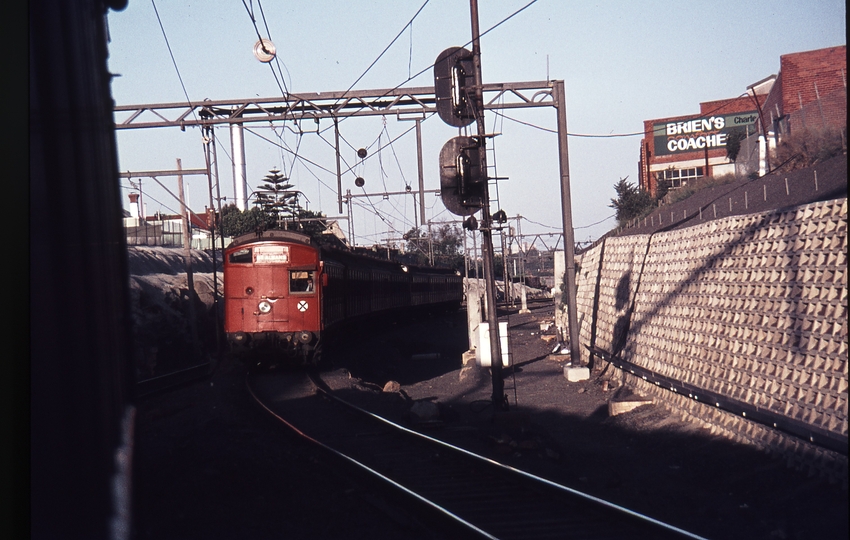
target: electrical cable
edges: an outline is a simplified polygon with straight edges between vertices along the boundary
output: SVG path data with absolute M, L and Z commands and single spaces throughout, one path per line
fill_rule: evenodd
M 355 82 L 344 92 L 342 98 L 360 81 L 385 53 L 405 30 L 408 26 L 412 26 L 413 21 L 427 4 L 428 0 L 426 1 L 417 12 L 379 56 Z M 535 3 L 538 0 L 533 0 L 514 12 L 479 35 L 479 37 L 482 37 L 509 20 Z M 407 79 L 394 87 L 390 91 L 400 88 L 404 84 L 414 79 L 427 71 L 432 69 L 435 64 L 432 64 L 412 76 L 409 75 Z M 391 142 L 390 144 L 416 127 L 414 126 L 403 133 Z M 346 173 L 352 170 L 354 166 L 350 166 L 346 163 L 347 168 Z M 335 124 L 338 130 L 338 124 L 349 117 L 343 117 L 340 121 Z M 341 136 L 346 143 L 353 149 L 355 148 L 346 140 Z M 320 130 L 319 134 L 325 131 L 331 127 Z M 464 47 L 472 43 L 471 39 Z M 331 144 L 322 137 L 321 137 L 326 143 Z
M 399 172 L 404 184 L 406 189 L 410 187 L 405 177 L 398 157 L 392 144 L 393 143 L 389 143 L 390 148 L 397 165 Z M 384 121 L 384 133 L 386 133 L 387 137 L 390 138 L 389 134 L 386 127 L 386 123 Z
M 182 89 L 188 103 L 192 110 L 192 113 L 196 120 L 198 119 L 187 91 L 171 47 L 165 30 L 156 6 L 155 0 L 151 0 L 151 2 L 168 50 Z
M 274 57 L 276 65 L 277 64 L 285 92 L 284 97 L 289 94 L 289 90 L 281 68 L 281 64 L 279 60 L 279 55 L 275 54 Z M 273 41 L 270 32 L 266 18 L 264 12 L 262 5 L 261 0 L 257 0 L 264 26 L 269 39 Z M 288 68 L 287 71 L 288 74 Z
M 163 202 L 152 196 L 149 192 L 145 192 L 144 197 L 146 199 L 150 199 L 154 202 L 160 205 L 160 207 L 165 209 L 171 212 L 175 215 L 181 215 L 183 214 L 172 208 L 166 203 Z M 133 190 L 138 189 L 131 183 L 130 187 L 122 186 L 124 188 L 129 190 Z M 150 177 L 155 180 L 159 183 L 155 177 Z M 154 214 L 162 214 L 159 211 Z M 162 186 L 162 184 L 159 185 Z
M 349 87 L 340 98 L 340 100 L 344 99 L 346 95 L 371 69 L 381 58 L 398 39 L 408 27 L 412 25 L 413 21 L 421 12 L 429 2 L 431 0 L 426 0 L 410 20 L 385 48 L 379 55 L 356 80 Z
M 479 38 L 484 36 L 523 11 L 532 5 L 537 2 L 537 0 L 533 0 L 517 10 L 483 32 L 479 34 Z M 387 91 L 390 92 L 395 90 L 410 81 L 415 79 L 426 72 L 430 70 L 435 66 L 432 64 L 404 80 Z M 471 40 L 462 45 L 465 47 L 471 44 L 473 40 Z M 344 117 L 339 121 L 341 122 L 350 117 Z M 354 85 L 352 85 L 346 92 L 350 91 Z M 389 94 L 385 94 L 379 97 L 384 97 Z
M 252 10 L 244 0 L 241 1 L 247 12 L 257 35 L 260 45 L 264 52 L 271 54 L 270 51 L 266 50 L 263 39 L 257 26 L 257 22 Z M 281 82 L 278 78 L 271 63 L 268 64 L 270 68 L 283 97 L 286 98 L 288 93 L 281 84 Z M 268 32 L 268 26 L 266 25 L 267 34 Z M 260 4 L 260 9 L 262 14 L 262 8 Z M 269 33 L 269 40 L 272 40 Z M 274 55 L 276 59 L 278 55 Z M 265 19 L 263 15 L 264 21 L 265 23 Z
M 571 137 L 594 138 L 616 138 L 638 136 L 645 136 L 646 132 L 642 131 L 640 132 L 609 134 L 585 134 L 568 132 L 567 135 Z M 540 126 L 520 120 L 507 115 L 497 110 L 492 111 L 496 115 L 514 122 L 543 131 L 551 133 L 557 133 L 557 130 Z M 701 116 L 709 116 L 723 108 L 726 105 L 722 105 L 711 110 L 701 114 Z M 747 95 L 745 92 L 733 99 L 738 99 Z
M 250 129 L 246 128 L 246 131 L 269 143 L 285 150 L 293 153 L 293 168 L 296 159 L 300 162 L 305 165 L 305 170 L 313 176 L 321 186 L 323 186 L 334 195 L 336 195 L 336 189 L 326 183 L 317 175 L 311 169 L 307 164 L 312 165 L 326 172 L 335 176 L 335 173 L 312 161 L 300 155 L 296 154 L 287 148 L 281 147 L 276 142 L 261 135 Z M 321 192 L 319 189 L 319 197 L 321 200 Z
M 415 19 L 421 12 L 428 3 L 429 0 L 426 0 L 415 14 L 390 43 L 351 86 L 345 91 L 340 99 L 343 99 L 348 92 L 367 74 L 404 32 L 410 26 L 411 32 L 409 58 L 409 65 L 412 61 L 412 24 Z M 480 34 L 479 38 L 482 37 L 503 24 L 532 5 L 537 2 L 537 0 L 533 0 L 521 8 L 520 8 Z M 433 64 L 413 75 L 410 75 L 410 64 L 409 67 L 409 75 L 407 79 L 401 83 L 395 86 L 392 90 L 394 90 L 400 87 L 404 84 L 414 79 L 433 68 Z M 385 145 L 381 146 L 378 151 L 379 159 L 380 161 L 380 151 L 387 146 L 390 146 L 394 153 L 393 143 L 414 129 L 415 129 L 415 126 L 403 132 L 403 133 Z M 293 154 L 301 159 L 316 166 L 325 171 L 333 174 L 331 171 L 309 160 L 307 160 L 298 156 L 293 151 Z M 256 22 L 254 17 L 244 0 L 243 0 L 243 4 L 251 17 L 252 21 L 254 24 L 259 36 L 259 32 L 256 26 Z M 370 199 L 369 204 L 376 215 L 386 222 L 385 218 L 380 214 Z M 345 173 L 351 172 L 356 165 L 349 165 L 344 157 L 340 156 L 347 168 Z M 320 135 L 330 127 L 318 132 L 317 133 L 324 142 L 336 150 L 335 145 L 333 145 L 323 137 Z M 340 133 L 340 138 L 353 150 L 356 148 Z M 248 131 L 267 141 L 269 140 L 250 130 Z M 433 209 L 436 204 L 436 199 L 429 208 Z M 317 177 L 316 177 L 325 187 L 329 187 Z M 473 42 L 471 40 L 463 46 L 467 46 Z M 363 208 L 368 209 L 365 205 L 357 204 Z M 402 178 L 406 186 L 406 180 L 402 174 Z M 258 0 L 258 4 L 262 13 L 262 6 L 260 5 Z M 394 207 L 395 211 L 400 213 L 397 207 Z M 442 210 L 438 215 L 441 215 L 446 210 Z M 402 215 L 402 220 L 405 221 L 407 220 Z M 348 117 L 343 117 L 340 121 L 344 120 Z M 379 136 L 379 146 L 380 144 L 380 134 Z M 383 167 L 382 170 L 382 174 L 384 174 Z M 426 119 L 430 118 L 430 114 Z M 292 151 L 288 149 L 286 150 L 292 152 Z M 265 22 L 264 14 L 263 17 Z M 396 159 L 398 163 L 397 156 Z
M 576 230 L 585 229 L 603 223 L 603 222 L 616 217 L 614 214 L 611 215 L 599 221 L 585 226 L 575 227 L 572 229 Z
M 371 154 L 362 160 L 365 161 L 380 153 L 383 149 L 390 146 L 404 136 L 411 132 L 415 130 L 415 124 L 394 138 L 389 141 L 386 145 L 380 146 L 376 151 L 371 153 Z M 429 113 L 422 121 L 426 121 L 432 117 L 437 113 Z M 347 173 L 353 170 L 354 166 L 350 166 L 347 170 L 343 171 L 343 174 Z M 374 144 L 374 143 L 368 147 L 371 148 Z
M 287 151 L 293 154 L 293 157 L 299 160 L 310 164 L 330 174 L 336 175 L 336 173 L 309 159 L 305 157 L 297 155 L 291 150 L 285 147 L 278 145 L 278 143 L 264 136 L 249 128 L 245 128 L 245 131 L 261 139 Z

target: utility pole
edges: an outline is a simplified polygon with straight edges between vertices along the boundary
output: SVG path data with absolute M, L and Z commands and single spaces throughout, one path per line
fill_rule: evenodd
M 417 150 L 418 178 L 419 204 L 419 218 L 418 223 L 420 227 L 425 225 L 426 221 L 425 191 L 424 186 L 423 158 L 422 149 L 422 139 L 421 122 L 423 118 L 418 117 L 412 119 L 415 122 L 415 127 Z M 410 118 L 405 118 L 399 117 L 398 120 L 403 121 L 410 121 Z M 414 195 L 414 213 L 416 213 L 416 201 Z M 418 221 L 414 218 L 414 226 Z
M 342 191 L 341 170 L 340 157 L 339 134 L 338 121 L 336 117 L 333 118 L 334 123 L 335 143 L 336 166 L 337 180 L 338 208 L 340 215 L 343 211 L 343 200 Z
M 559 162 L 561 181 L 562 224 L 563 228 L 564 242 L 567 305 L 571 360 L 574 366 L 580 364 L 579 332 L 577 318 L 575 260 L 575 245 L 571 206 L 569 163 L 567 141 L 566 103 L 564 81 L 554 81 L 554 93 L 557 111 L 557 127 L 559 142 Z
M 481 162 L 480 169 L 485 176 L 483 187 L 483 203 L 481 220 L 482 248 L 485 283 L 485 295 L 487 302 L 487 320 L 489 324 L 489 332 L 491 356 L 492 390 L 492 402 L 495 410 L 504 411 L 508 408 L 502 372 L 502 357 L 496 303 L 492 222 L 489 206 L 489 188 L 486 176 L 486 132 L 484 120 L 484 111 L 480 54 L 480 38 L 477 0 L 470 0 L 472 33 L 472 51 L 474 70 L 474 106 L 480 150 L 479 154 Z
M 184 263 L 187 276 L 188 311 L 189 327 L 193 346 L 198 348 L 199 342 L 197 331 L 197 320 L 195 306 L 195 292 L 193 276 L 191 245 L 190 216 L 190 209 L 185 205 L 184 188 L 181 159 L 177 158 L 176 162 L 178 174 L 178 193 L 182 217 L 182 221 L 184 248 Z
M 209 226 L 211 245 L 213 256 L 213 308 L 216 333 L 216 369 L 221 363 L 222 359 L 220 325 L 220 300 L 218 287 L 217 266 L 215 244 L 215 225 L 216 207 L 214 203 L 213 192 L 213 176 L 215 176 L 216 187 L 219 180 L 218 171 L 217 156 L 214 144 L 214 134 L 212 126 L 203 127 L 204 131 L 203 139 L 206 170 L 208 180 L 209 202 L 213 218 Z M 223 258 L 223 248 L 221 252 Z

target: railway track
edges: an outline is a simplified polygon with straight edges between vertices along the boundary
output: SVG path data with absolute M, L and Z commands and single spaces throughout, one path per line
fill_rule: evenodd
M 140 380 L 136 383 L 136 390 L 137 396 L 142 397 L 162 391 L 170 389 L 208 377 L 211 373 L 212 365 L 209 361 L 197 365 L 158 376 Z
M 581 538 L 586 539 L 697 539 L 701 537 L 600 499 L 507 466 L 394 423 L 359 408 L 335 395 L 316 374 L 251 374 L 245 382 L 251 395 L 265 411 L 299 435 L 328 451 L 358 471 L 365 472 L 389 493 L 389 499 L 398 502 L 449 537 L 505 539 Z

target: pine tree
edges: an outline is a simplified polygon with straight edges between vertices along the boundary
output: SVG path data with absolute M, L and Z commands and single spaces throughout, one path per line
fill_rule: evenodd
M 297 192 L 290 191 L 294 184 L 289 184 L 289 179 L 282 175 L 278 169 L 274 168 L 264 177 L 265 183 L 257 187 L 255 203 L 265 214 L 272 216 L 278 228 L 284 228 L 283 223 L 287 218 L 298 216 Z

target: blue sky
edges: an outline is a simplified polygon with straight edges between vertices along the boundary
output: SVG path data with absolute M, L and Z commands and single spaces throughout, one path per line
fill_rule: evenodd
M 573 216 L 576 241 L 595 240 L 616 224 L 609 203 L 619 178 L 637 181 L 640 136 L 603 138 L 578 136 L 640 133 L 644 120 L 697 113 L 700 102 L 737 97 L 751 84 L 778 72 L 780 55 L 846 44 L 846 9 L 844 1 L 687 1 L 603 2 L 540 0 L 481 38 L 483 82 L 565 80 L 567 100 L 570 172 Z M 289 92 L 323 92 L 357 90 L 393 88 L 432 64 L 442 50 L 471 40 L 469 4 L 466 0 L 429 0 L 410 26 L 406 26 L 425 0 L 403 0 L 219 1 L 201 2 L 154 0 L 176 63 L 176 70 L 151 0 L 131 0 L 125 11 L 108 13 L 110 59 L 113 98 L 118 105 L 186 102 L 186 93 L 192 101 L 281 96 L 281 90 L 268 65 L 258 62 L 251 53 L 258 36 L 248 12 L 252 10 L 262 36 L 274 41 Z M 500 205 L 509 216 L 523 215 L 523 234 L 556 233 L 561 229 L 557 139 L 554 107 L 510 111 L 511 116 L 541 129 L 486 115 L 487 132 L 499 133 L 494 142 L 498 176 L 510 178 L 499 184 Z M 335 170 L 332 129 L 323 140 L 316 135 L 299 136 L 281 128 L 255 123 L 245 137 L 248 185 L 255 188 L 272 167 L 284 170 L 309 201 L 308 208 L 338 216 L 335 175 L 300 160 L 264 139 L 278 140 L 327 170 Z M 392 118 L 349 119 L 341 125 L 344 163 L 355 168 L 343 178 L 343 189 L 364 193 L 352 183 L 356 175 L 366 179 L 365 192 L 403 191 L 408 184 L 417 189 L 416 140 L 412 131 L 381 152 L 358 165 L 354 149 L 393 139 L 411 128 L 413 123 Z M 179 157 L 183 168 L 204 168 L 202 136 L 198 129 L 158 128 L 117 132 L 120 171 L 173 170 Z M 398 237 L 413 226 L 413 197 L 356 198 L 354 228 L 357 245 L 369 245 Z M 435 116 L 422 123 L 425 189 L 439 189 L 438 155 L 442 144 L 458 133 Z M 527 4 L 530 0 L 479 0 L 480 29 L 484 32 Z M 176 212 L 177 201 L 151 179 L 142 180 L 148 214 Z M 228 131 L 217 129 L 222 196 L 233 197 Z M 186 177 L 191 208 L 200 213 L 210 201 L 205 177 Z M 455 219 L 435 195 L 428 195 L 426 217 L 434 221 Z M 430 69 L 404 86 L 432 86 L 434 78 Z M 404 28 L 402 35 L 371 69 L 366 70 Z M 176 179 L 163 176 L 160 181 L 176 194 Z M 122 179 L 122 197 L 126 208 L 131 185 Z M 555 238 L 543 237 L 551 247 Z

